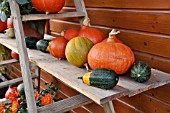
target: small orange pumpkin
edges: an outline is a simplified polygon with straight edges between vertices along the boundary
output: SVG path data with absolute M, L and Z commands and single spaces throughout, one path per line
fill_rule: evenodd
M 79 31 L 75 29 L 67 29 L 66 31 L 62 31 L 61 35 L 65 37 L 67 40 L 71 40 L 73 38 L 77 37 L 79 33 Z
M 118 74 L 123 74 L 127 72 L 127 71 L 134 62 L 135 60 L 134 55 L 131 49 L 127 46 L 121 43 L 109 42 L 109 40 L 106 42 L 99 43 L 93 46 L 88 55 L 88 61 L 89 65 L 93 70 L 99 68 L 109 68 L 113 70 Z M 114 37 L 109 37 L 112 38 Z
M 63 37 L 64 36 L 60 36 L 52 40 L 49 44 L 49 52 L 55 57 L 61 59 L 61 58 L 65 58 L 65 48 L 67 44 L 68 40 Z
M 11 15 L 10 18 L 7 19 L 7 28 L 14 28 L 13 23 L 13 19 Z
M 103 39 L 104 41 L 104 36 L 102 32 L 99 30 L 95 28 L 90 27 L 90 20 L 89 19 L 85 19 L 83 23 L 83 25 L 79 33 L 79 36 L 82 37 L 86 37 L 92 41 L 94 45 L 95 44 L 96 44 L 102 41 Z

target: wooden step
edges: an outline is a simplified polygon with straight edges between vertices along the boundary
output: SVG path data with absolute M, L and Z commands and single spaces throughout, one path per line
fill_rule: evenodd
M 49 105 L 38 108 L 38 113 L 62 113 L 78 107 L 88 104 L 92 102 L 92 100 L 85 96 L 81 94 L 76 96 L 75 96 L 59 101 Z
M 19 61 L 15 59 L 11 59 L 11 60 L 0 61 L 0 66 L 10 64 L 18 62 Z
M 8 87 L 10 85 L 14 85 L 15 84 L 23 81 L 23 80 L 22 76 L 21 78 L 18 78 L 7 81 L 3 82 L 0 83 L 0 89 L 6 87 Z M 37 75 L 33 74 L 32 73 L 32 78 L 37 78 Z
M 43 20 L 55 18 L 60 18 L 75 17 L 81 17 L 85 16 L 85 13 L 81 12 L 64 12 L 64 13 L 50 14 L 36 14 L 22 15 L 22 21 L 38 20 Z

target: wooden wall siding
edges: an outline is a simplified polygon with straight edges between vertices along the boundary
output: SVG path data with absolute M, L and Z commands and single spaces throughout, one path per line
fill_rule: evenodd
M 87 7 L 93 7 L 104 8 L 102 7 L 109 8 L 128 8 L 133 9 L 131 8 L 140 9 L 168 9 L 170 8 L 169 3 L 170 5 L 170 1 L 168 0 L 129 0 L 131 1 L 127 0 L 84 0 Z M 66 2 L 65 6 L 72 6 L 70 7 L 74 6 L 73 1 L 74 0 L 66 0 Z

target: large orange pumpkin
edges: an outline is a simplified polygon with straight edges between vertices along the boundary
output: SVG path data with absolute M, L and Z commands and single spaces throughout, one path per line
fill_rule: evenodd
M 103 39 L 104 41 L 104 36 L 102 32 L 99 30 L 95 28 L 90 27 L 89 22 L 91 21 L 89 19 L 85 19 L 83 23 L 83 25 L 79 33 L 79 36 L 83 37 L 87 37 L 89 39 L 94 43 L 92 44 L 96 44 L 102 41 Z
M 127 72 L 127 71 L 131 66 L 134 62 L 135 60 L 134 55 L 131 49 L 127 46 L 121 43 L 110 42 L 109 41 L 105 42 L 99 43 L 93 46 L 88 55 L 88 61 L 89 65 L 93 70 L 99 68 L 108 68 L 112 69 L 118 74 L 123 74 Z
M 56 13 L 60 11 L 63 7 L 65 3 L 65 0 L 32 0 L 32 3 L 33 5 L 36 9 L 37 10 L 41 12 L 52 13 Z
M 6 22 L 2 22 L 0 19 L 0 32 L 4 32 L 4 31 L 7 27 L 7 23 Z
M 49 43 L 49 52 L 55 57 L 61 59 L 61 58 L 65 58 L 65 48 L 67 44 L 68 40 L 66 39 L 62 36 L 58 37 L 53 40 Z

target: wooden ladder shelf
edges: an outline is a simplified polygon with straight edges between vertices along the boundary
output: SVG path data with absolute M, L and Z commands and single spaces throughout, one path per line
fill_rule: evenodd
M 44 20 L 54 18 L 58 18 L 75 17 L 79 17 L 80 19 L 80 25 L 84 19 L 85 18 L 87 18 L 87 15 L 85 7 L 84 2 L 83 0 L 74 0 L 77 12 L 69 12 L 54 14 L 36 14 L 24 15 L 20 15 L 20 10 L 18 5 L 16 1 L 14 0 L 8 0 L 13 18 L 13 22 L 15 31 L 15 35 L 17 44 L 18 51 L 20 59 L 20 63 L 22 75 L 22 78 L 19 78 L 7 81 L 0 84 L 0 88 L 1 88 L 18 83 L 19 82 L 23 81 L 26 97 L 27 104 L 29 113 L 38 113 L 36 112 L 45 113 L 51 113 L 62 112 L 67 111 L 72 109 L 89 103 L 93 101 L 81 94 L 77 96 L 76 96 L 60 101 L 47 106 L 41 107 L 37 109 L 34 94 L 33 90 L 34 91 L 32 82 L 32 78 L 36 78 L 39 77 L 35 75 L 31 75 L 29 64 L 29 60 L 25 42 L 24 39 L 24 33 L 23 28 L 22 21 L 39 20 Z M 16 60 L 10 60 L 8 61 L 4 61 L 0 63 L 0 65 L 4 65 L 17 62 Z M 39 74 L 40 74 L 39 69 L 38 69 L 36 73 Z
M 49 19 L 54 18 L 75 17 L 79 17 L 80 21 L 80 25 L 82 25 L 83 19 L 88 18 L 85 6 L 83 0 L 74 0 L 75 5 L 76 9 L 76 12 L 70 12 L 54 14 L 38 14 L 24 15 L 20 15 L 19 7 L 15 0 L 8 0 L 10 4 L 11 13 L 12 13 L 16 39 L 10 39 L 4 36 L 4 34 L 0 34 L 0 43 L 10 49 L 14 51 L 19 53 L 21 70 L 22 74 L 22 78 L 15 79 L 1 83 L 0 84 L 0 88 L 13 84 L 17 83 L 23 80 L 24 84 L 24 88 L 26 93 L 26 97 L 28 109 L 28 113 L 38 113 L 36 112 L 45 113 L 54 113 L 59 112 L 59 113 L 63 112 L 68 111 L 77 107 L 90 103 L 94 101 L 98 104 L 103 106 L 105 113 L 115 113 L 113 105 L 112 100 L 117 99 L 124 96 L 128 96 L 130 97 L 138 94 L 153 88 L 156 88 L 170 83 L 170 74 L 162 72 L 158 70 L 154 69 L 151 70 L 151 78 L 146 82 L 141 84 L 134 81 L 128 76 L 120 76 L 119 82 L 113 89 L 109 90 L 104 90 L 99 88 L 91 87 L 82 83 L 83 82 L 77 79 L 77 78 L 84 75 L 87 71 L 84 69 L 75 67 L 69 63 L 65 60 L 59 60 L 53 57 L 52 55 L 46 54 L 36 50 L 26 49 L 26 46 L 24 38 L 24 34 L 23 30 L 22 21 L 39 20 Z M 35 85 L 40 87 L 40 68 L 46 71 L 53 76 L 60 80 L 64 83 L 81 93 L 81 94 L 76 96 L 65 99 L 49 105 L 38 108 L 36 106 L 32 81 L 33 78 L 36 78 Z M 29 62 L 32 62 L 36 66 L 35 73 L 37 75 L 32 75 L 30 71 L 30 67 Z M 0 62 L 0 65 L 3 65 L 18 62 L 14 59 L 6 61 Z

